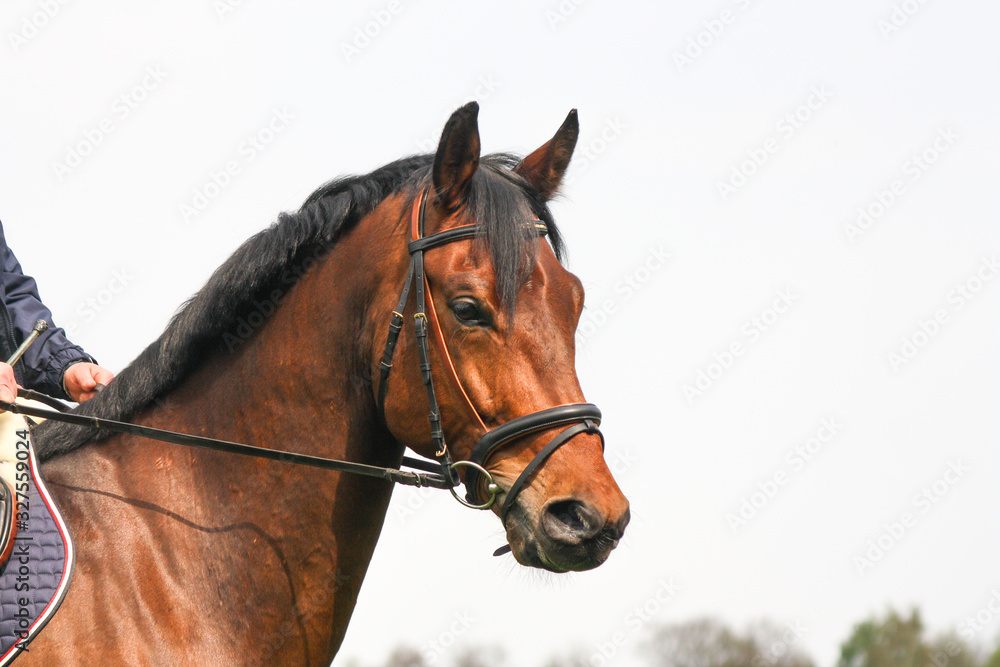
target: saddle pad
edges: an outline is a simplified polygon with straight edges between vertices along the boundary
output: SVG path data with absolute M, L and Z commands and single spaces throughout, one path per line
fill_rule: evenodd
M 67 528 L 40 476 L 26 421 L 19 415 L 3 412 L 0 416 L 0 440 L 13 437 L 14 462 L 2 464 L 15 492 L 18 531 L 10 559 L 0 570 L 0 667 L 11 664 L 21 652 L 30 650 L 29 643 L 52 617 L 64 598 L 71 578 L 74 561 L 74 548 Z M 9 438 L 5 447 L 0 447 L 9 455 Z M 13 469 L 13 479 L 8 476 Z

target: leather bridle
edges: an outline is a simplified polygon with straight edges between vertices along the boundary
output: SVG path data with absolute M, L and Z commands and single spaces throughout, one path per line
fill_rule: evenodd
M 410 261 L 406 279 L 396 308 L 392 313 L 387 340 L 381 362 L 377 397 L 379 412 L 383 415 L 393 357 L 404 322 L 404 313 L 412 284 L 415 294 L 414 329 L 422 378 L 427 392 L 431 438 L 435 456 L 445 477 L 456 483 L 455 469 L 465 468 L 466 499 L 459 498 L 452 487 L 452 494 L 465 505 L 478 509 L 490 509 L 501 491 L 487 468 L 488 461 L 498 450 L 530 434 L 560 426 L 567 426 L 536 454 L 507 491 L 500 515 L 503 524 L 518 495 L 529 482 L 532 475 L 554 451 L 581 433 L 598 434 L 604 448 L 604 438 L 599 429 L 602 414 L 595 405 L 587 403 L 561 405 L 520 416 L 489 430 L 462 384 L 449 351 L 430 293 L 430 285 L 424 269 L 424 253 L 433 248 L 457 241 L 474 238 L 482 232 L 477 224 L 464 225 L 424 236 L 424 224 L 428 193 L 425 187 L 415 199 L 411 214 L 409 251 Z M 445 440 L 431 365 L 428 330 L 433 333 L 445 371 L 474 422 L 483 432 L 467 460 L 453 461 Z M 540 238 L 547 233 L 546 225 L 537 219 L 529 223 Z
M 415 286 L 416 301 L 414 325 L 421 375 L 427 391 L 431 436 L 436 462 L 403 457 L 403 465 L 434 474 L 422 474 L 409 471 L 338 460 L 171 431 L 88 415 L 70 413 L 63 403 L 33 391 L 19 388 L 17 396 L 49 403 L 53 409 L 0 401 L 0 410 L 73 424 L 93 429 L 123 433 L 167 442 L 372 477 L 403 485 L 448 489 L 464 505 L 479 509 L 491 508 L 502 491 L 487 468 L 490 459 L 498 450 L 530 434 L 562 426 L 566 427 L 536 454 L 507 491 L 500 515 L 504 525 L 518 495 L 529 483 L 532 475 L 554 451 L 582 432 L 599 435 L 603 451 L 604 438 L 599 429 L 602 414 L 595 405 L 584 403 L 560 405 L 517 417 L 489 430 L 464 388 L 453 363 L 430 293 L 430 285 L 424 272 L 424 251 L 453 242 L 474 238 L 480 234 L 479 224 L 464 225 L 423 236 L 424 217 L 428 193 L 425 188 L 415 200 L 411 216 L 410 262 L 407 277 L 396 310 L 392 313 L 386 345 L 381 362 L 377 399 L 379 412 L 383 415 L 393 357 L 404 322 L 403 312 L 407 306 L 411 285 Z M 453 461 L 446 443 L 432 372 L 428 333 L 433 334 L 444 362 L 445 370 L 474 421 L 483 432 L 466 460 Z M 455 490 L 459 483 L 457 471 L 465 468 L 466 498 L 459 497 Z M 540 238 L 547 233 L 546 225 L 537 219 L 528 222 Z

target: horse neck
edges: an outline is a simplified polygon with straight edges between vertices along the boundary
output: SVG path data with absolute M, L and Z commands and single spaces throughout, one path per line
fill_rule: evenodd
M 378 246 L 379 221 L 353 229 L 291 287 L 268 294 L 268 303 L 258 301 L 261 318 L 244 317 L 246 324 L 261 323 L 254 333 L 212 356 L 143 421 L 159 426 L 247 443 L 380 466 L 397 466 L 403 451 L 380 422 L 375 411 L 370 376 L 372 340 L 386 316 L 372 311 L 373 295 L 380 291 L 371 278 L 385 275 L 387 258 L 367 259 Z M 289 598 L 285 618 L 307 617 L 312 651 L 335 651 L 342 639 L 383 522 L 391 493 L 391 484 L 381 480 L 220 453 L 191 452 L 191 490 L 207 520 L 222 522 L 238 520 L 256 524 L 279 546 L 295 594 Z M 235 553 L 213 554 L 227 567 L 252 571 L 257 564 Z M 328 635 L 315 635 L 315 628 L 324 628 Z M 279 576 L 274 572 L 260 572 L 261 577 Z M 279 613 L 271 603 L 268 614 Z

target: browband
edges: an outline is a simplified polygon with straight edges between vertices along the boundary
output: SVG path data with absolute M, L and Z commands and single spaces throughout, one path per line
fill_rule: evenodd
M 445 230 L 413 240 L 408 244 L 408 250 L 411 255 L 418 252 L 459 240 L 475 237 L 479 232 L 479 225 L 471 224 Z M 538 236 L 547 236 L 547 226 L 542 222 L 534 220 L 528 224 L 533 224 Z

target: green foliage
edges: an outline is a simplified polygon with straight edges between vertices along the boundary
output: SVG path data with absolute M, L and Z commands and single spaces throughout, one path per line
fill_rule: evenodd
M 874 617 L 856 625 L 851 635 L 841 646 L 841 656 L 836 667 L 980 667 L 977 651 L 954 634 L 947 634 L 933 641 L 925 641 L 924 636 L 924 626 L 918 610 L 913 609 L 907 618 L 890 609 L 882 621 Z
M 841 656 L 837 667 L 911 667 L 928 664 L 930 657 L 928 650 L 922 644 L 920 639 L 924 628 L 918 610 L 913 610 L 908 618 L 904 618 L 894 611 L 890 611 L 885 620 L 880 622 L 873 618 L 856 625 L 852 635 L 841 645 Z
M 1000 667 L 1000 647 L 998 647 L 996 651 L 987 659 L 983 666 L 984 667 Z
M 766 622 L 755 623 L 742 633 L 733 630 L 718 620 L 708 618 L 652 628 L 640 648 L 643 667 L 815 667 L 813 661 L 797 646 L 809 630 L 794 622 L 781 626 Z M 1000 647 L 985 661 L 978 650 L 953 631 L 929 639 L 920 612 L 916 608 L 903 615 L 890 608 L 882 617 L 873 616 L 855 625 L 849 636 L 842 644 L 836 667 L 1000 667 Z M 405 647 L 397 648 L 380 667 L 504 667 L 508 664 L 501 647 L 465 645 L 439 657 L 432 666 L 418 650 Z M 565 654 L 518 667 L 595 667 L 583 646 Z M 360 662 L 348 661 L 345 667 L 362 667 Z M 606 667 L 615 667 L 612 660 Z

